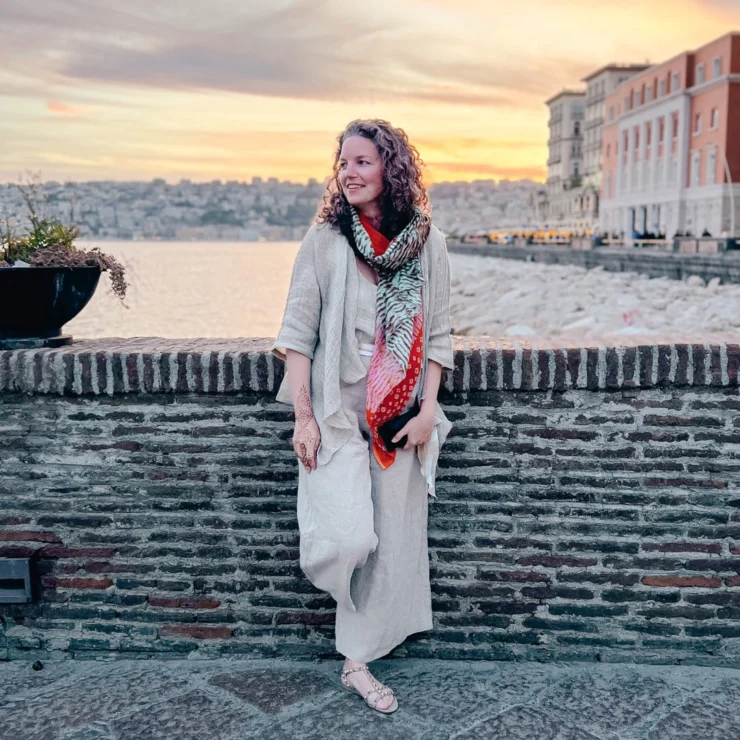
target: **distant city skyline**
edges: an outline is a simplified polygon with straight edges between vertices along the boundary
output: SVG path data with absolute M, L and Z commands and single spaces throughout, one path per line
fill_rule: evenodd
M 247 183 L 232 181 L 181 181 L 171 185 L 162 180 L 118 182 L 114 181 L 42 183 L 33 196 L 40 218 L 54 217 L 64 222 L 73 220 L 83 238 L 102 239 L 234 240 L 301 240 L 314 218 L 325 187 L 317 182 L 305 184 L 269 179 Z M 488 231 L 499 226 L 520 227 L 532 224 L 534 195 L 542 187 L 531 181 L 510 181 L 493 184 L 489 181 L 436 183 L 428 189 L 435 224 L 446 232 Z M 20 189 L 9 184 L 0 184 L 0 223 L 16 232 L 28 226 L 28 210 Z
M 352 118 L 380 117 L 404 128 L 426 162 L 426 182 L 519 179 L 545 180 L 547 156 L 547 98 L 604 64 L 656 62 L 740 27 L 740 4 L 735 0 L 625 0 L 613 6 L 586 0 L 520 0 L 516 3 L 495 0 L 376 0 L 370 13 L 358 5 L 335 0 L 275 0 L 269 4 L 250 0 L 237 6 L 226 0 L 181 3 L 132 0 L 124 5 L 108 0 L 4 0 L 0 12 L 3 41 L 0 51 L 0 182 L 14 182 L 26 171 L 40 172 L 43 180 L 191 181 L 249 181 L 255 176 L 300 183 L 328 177 L 337 135 Z

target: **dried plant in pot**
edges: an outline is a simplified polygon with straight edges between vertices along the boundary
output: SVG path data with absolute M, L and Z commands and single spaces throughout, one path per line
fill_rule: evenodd
M 7 219 L 0 235 L 0 349 L 58 346 L 71 343 L 72 337 L 62 333 L 63 326 L 77 315 L 91 299 L 97 287 L 102 271 L 109 272 L 113 291 L 122 301 L 126 293 L 125 269 L 115 258 L 95 248 L 87 250 L 77 248 L 74 243 L 80 232 L 74 225 L 63 224 L 57 218 L 42 218 L 38 212 L 34 186 L 19 186 L 28 212 L 27 219 L 30 225 L 24 234 L 16 235 Z

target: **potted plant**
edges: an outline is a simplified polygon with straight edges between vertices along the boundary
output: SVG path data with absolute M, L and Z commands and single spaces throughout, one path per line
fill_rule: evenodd
M 36 182 L 18 186 L 27 210 L 28 227 L 23 234 L 16 234 L 8 218 L 0 233 L 0 349 L 27 347 L 57 346 L 70 343 L 71 336 L 62 334 L 62 327 L 83 309 L 95 292 L 101 272 L 109 271 L 113 291 L 122 301 L 126 293 L 125 269 L 115 259 L 96 248 L 84 251 L 73 245 L 80 232 L 74 224 L 64 224 L 56 218 L 42 217 L 39 211 Z

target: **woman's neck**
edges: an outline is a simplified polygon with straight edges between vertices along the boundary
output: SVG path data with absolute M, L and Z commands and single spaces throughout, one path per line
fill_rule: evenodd
M 359 208 L 362 214 L 370 223 L 375 229 L 379 231 L 382 224 L 382 214 L 380 208 L 375 204 L 368 204 L 363 208 Z

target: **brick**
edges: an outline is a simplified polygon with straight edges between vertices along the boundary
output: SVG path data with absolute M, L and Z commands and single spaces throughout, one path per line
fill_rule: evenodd
M 632 622 L 623 624 L 623 629 L 644 634 L 663 636 L 669 636 L 678 635 L 682 632 L 680 627 L 671 625 L 669 622 L 659 622 L 651 620 L 646 622 Z
M 198 609 L 215 609 L 221 605 L 221 601 L 215 599 L 199 598 L 173 597 L 158 597 L 150 595 L 147 600 L 150 606 L 157 607 L 179 608 Z
M 228 639 L 233 637 L 234 632 L 232 628 L 226 627 L 191 625 L 176 625 L 166 625 L 158 629 L 160 635 L 170 635 L 187 637 L 191 637 L 197 639 Z
M 520 565 L 539 565 L 547 567 L 580 567 L 596 565 L 598 561 L 594 558 L 579 558 L 567 556 L 553 555 L 532 555 L 519 558 L 516 562 Z
M 115 557 L 117 550 L 110 547 L 58 547 L 53 546 L 49 547 L 44 547 L 39 551 L 42 558 L 62 559 L 67 558 L 110 558 Z
M 719 554 L 721 551 L 721 545 L 713 543 L 687 542 L 671 542 L 667 543 L 641 543 L 640 548 L 645 551 L 676 552 L 700 552 L 715 553 Z
M 0 531 L 0 541 L 53 542 L 62 542 L 61 538 L 56 534 L 52 532 L 20 530 L 7 530 L 5 531 Z
M 530 627 L 535 629 L 552 630 L 564 630 L 582 632 L 595 632 L 599 630 L 596 625 L 575 620 L 554 620 L 537 617 L 527 617 L 522 620 L 523 627 Z
M 479 569 L 477 576 L 483 581 L 520 582 L 547 582 L 551 579 L 547 574 L 529 571 L 511 571 L 501 570 Z
M 715 617 L 715 609 L 704 609 L 697 607 L 671 606 L 673 607 L 659 607 L 637 610 L 636 614 L 649 619 L 658 618 L 674 618 L 698 620 L 711 619 Z
M 644 576 L 640 581 L 645 585 L 659 587 L 686 587 L 717 588 L 721 586 L 721 579 L 715 577 L 693 576 L 675 576 Z
M 548 613 L 554 616 L 568 615 L 590 617 L 603 617 L 622 616 L 629 613 L 627 606 L 620 606 L 598 605 L 548 604 Z
M 58 578 L 53 580 L 55 588 L 80 589 L 105 589 L 113 585 L 112 579 L 108 578 L 102 578 L 98 579 L 92 578 Z

